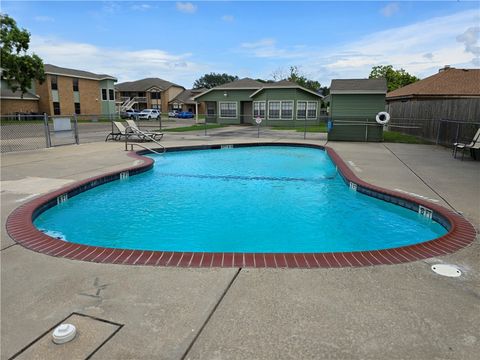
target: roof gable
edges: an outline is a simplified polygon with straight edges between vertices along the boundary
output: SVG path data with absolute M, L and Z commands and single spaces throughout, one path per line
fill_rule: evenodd
M 424 79 L 387 93 L 387 99 L 418 96 L 480 96 L 480 69 L 463 69 L 447 68 L 438 73 Z

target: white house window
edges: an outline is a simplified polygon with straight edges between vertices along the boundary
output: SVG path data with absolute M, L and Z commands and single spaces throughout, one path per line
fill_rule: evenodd
M 236 118 L 237 116 L 237 103 L 235 102 L 221 102 L 219 103 L 220 113 L 220 117 L 223 118 Z
M 266 108 L 266 103 L 264 102 L 254 102 L 253 105 L 253 117 L 257 118 L 255 117 L 265 118 Z
M 305 101 L 298 101 L 297 104 L 297 118 L 300 119 L 305 119 L 306 117 L 307 102 Z
M 316 118 L 317 116 L 317 102 L 308 102 L 307 105 L 307 118 L 311 119 L 312 118 Z
M 284 119 L 292 119 L 293 117 L 293 101 L 282 101 L 281 104 L 281 118 Z
M 281 102 L 279 101 L 269 101 L 268 118 L 271 119 L 278 119 L 280 118 L 280 114 Z

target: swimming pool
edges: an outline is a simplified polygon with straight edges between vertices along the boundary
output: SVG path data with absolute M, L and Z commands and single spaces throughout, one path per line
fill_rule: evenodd
M 394 196 L 386 191 L 381 192 L 354 178 L 338 155 L 330 149 L 329 155 L 316 147 L 266 146 L 262 147 L 229 147 L 221 149 L 169 152 L 163 156 L 150 156 L 156 161 L 153 170 L 134 176 L 134 171 L 106 176 L 73 187 L 67 201 L 60 196 L 51 195 L 49 201 L 31 206 L 35 225 L 47 234 L 37 235 L 37 240 L 57 237 L 67 241 L 46 242 L 44 248 L 54 255 L 104 262 L 141 263 L 165 265 L 195 266 L 205 261 L 212 265 L 234 266 L 238 264 L 248 266 L 253 257 L 253 265 L 273 263 L 277 266 L 322 265 L 322 261 L 330 266 L 355 266 L 376 264 L 375 254 L 384 259 L 379 263 L 397 263 L 440 254 L 459 246 L 465 246 L 469 240 L 464 235 L 455 246 L 452 240 L 452 214 L 442 214 L 437 205 L 429 203 L 432 219 L 418 214 L 419 204 L 404 196 Z M 441 251 L 430 248 L 432 243 L 440 244 L 437 238 L 443 239 Z M 278 254 L 290 254 L 295 261 L 277 258 Z M 457 230 L 465 231 L 469 226 L 462 223 Z M 145 170 L 151 166 L 151 160 L 139 169 Z M 406 249 L 418 249 L 413 252 L 402 252 Z M 108 182 L 120 177 L 124 180 Z
M 302 253 L 375 250 L 402 246 L 434 239 L 448 232 L 440 224 L 404 208 L 350 190 L 338 174 L 336 168 L 324 151 L 312 148 L 267 146 L 174 152 L 163 155 L 150 155 L 155 161 L 154 170 L 125 180 L 110 183 L 81 194 L 72 199 L 41 214 L 35 221 L 36 227 L 68 241 L 96 246 L 146 250 L 216 252 L 281 252 Z

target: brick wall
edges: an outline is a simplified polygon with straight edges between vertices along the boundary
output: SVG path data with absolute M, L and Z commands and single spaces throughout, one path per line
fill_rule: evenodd
M 73 82 L 71 77 L 58 76 L 58 92 L 60 107 L 60 115 L 70 115 L 75 113 L 74 107 L 73 86 Z
M 13 114 L 17 112 L 24 113 L 39 113 L 39 101 L 37 100 L 3 99 L 1 101 L 1 114 L 6 115 Z
M 81 114 L 101 114 L 101 91 L 99 85 L 99 81 L 83 79 L 79 79 L 79 89 L 81 109 Z
M 99 80 L 79 79 L 79 88 L 80 106 L 81 114 L 101 114 L 101 95 L 99 85 Z M 58 93 L 61 115 L 71 115 L 75 113 L 73 83 L 73 77 L 59 75 L 57 78 L 58 89 Z M 37 93 L 40 97 L 38 108 L 40 112 L 45 112 L 49 115 L 53 115 L 53 101 L 51 93 L 51 75 L 47 73 L 46 80 L 42 85 L 37 82 L 36 87 Z
M 50 75 L 46 74 L 46 79 L 41 85 L 37 80 L 36 85 L 36 93 L 40 98 L 38 104 L 38 108 L 41 113 L 53 114 L 53 106 L 51 98 L 50 85 L 51 79 Z

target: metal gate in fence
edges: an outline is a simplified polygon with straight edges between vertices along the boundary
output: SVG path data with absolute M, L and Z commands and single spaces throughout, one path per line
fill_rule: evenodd
M 77 144 L 79 143 L 77 116 L 58 116 L 36 115 L 14 115 L 10 116 L 0 116 L 0 145 L 2 153 L 9 152 L 32 150 L 64 145 Z

